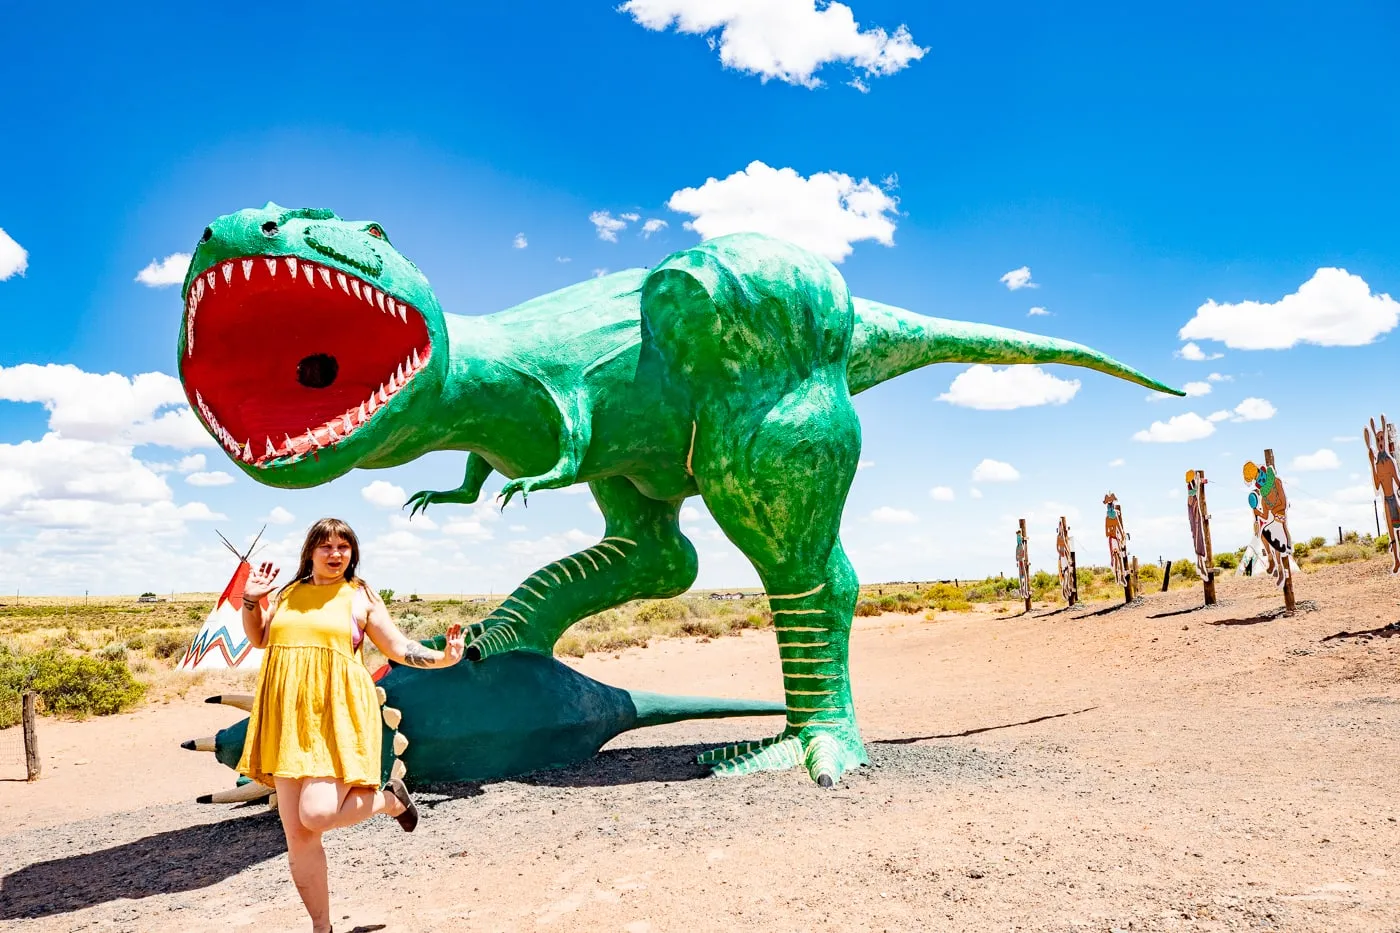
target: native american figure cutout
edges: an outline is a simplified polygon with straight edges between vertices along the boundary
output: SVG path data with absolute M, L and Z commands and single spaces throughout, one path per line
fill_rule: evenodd
M 1261 544 L 1267 567 L 1277 586 L 1282 587 L 1290 580 L 1292 573 L 1292 541 L 1286 522 L 1287 501 L 1281 480 L 1272 466 L 1261 467 L 1251 461 L 1245 464 L 1243 471 L 1245 481 L 1253 486 L 1247 499 L 1254 513 L 1255 533 Z
M 1019 596 L 1024 602 L 1031 599 L 1031 590 L 1027 536 L 1022 528 L 1018 528 L 1016 534 L 1016 560 L 1019 582 Z
M 1203 473 L 1199 473 L 1195 470 L 1188 470 L 1185 475 L 1187 496 L 1186 505 L 1197 569 L 1203 579 L 1208 579 L 1211 571 L 1205 532 L 1205 522 L 1206 516 L 1203 505 L 1204 490 L 1206 479 Z
M 1128 554 L 1127 542 L 1129 537 L 1124 528 L 1122 518 L 1122 510 L 1115 494 L 1109 492 L 1103 500 L 1107 508 L 1105 522 L 1105 533 L 1109 543 L 1110 561 L 1116 583 L 1120 586 L 1128 587 L 1130 560 Z
M 1400 474 L 1397 470 L 1397 460 L 1400 456 L 1397 446 L 1396 426 L 1381 415 L 1379 430 L 1373 418 L 1368 429 L 1362 429 L 1366 441 L 1375 491 L 1381 498 L 1385 508 L 1392 563 L 1391 574 L 1400 574 Z
M 1077 583 L 1074 563 L 1072 557 L 1072 542 L 1066 520 L 1062 515 L 1057 531 L 1057 540 L 1058 570 L 1061 594 L 1067 607 L 1077 604 Z

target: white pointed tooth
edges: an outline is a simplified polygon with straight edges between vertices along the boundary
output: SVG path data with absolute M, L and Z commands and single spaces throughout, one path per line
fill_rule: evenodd
M 216 288 L 216 284 L 217 284 L 215 272 L 211 269 L 206 274 L 206 280 L 208 281 L 211 291 Z
M 230 283 L 233 275 L 233 262 L 228 262 L 223 264 L 221 268 L 222 270 L 224 280 L 226 284 Z
M 407 316 L 405 306 L 399 304 L 398 309 L 398 315 L 401 321 L 405 323 L 407 322 Z
M 350 284 L 354 295 L 357 299 L 361 297 L 361 287 L 359 281 L 355 279 L 352 279 Z
M 361 425 L 367 420 L 367 416 L 365 404 L 362 401 L 358 411 L 358 420 Z
M 318 271 L 324 285 L 328 287 L 331 283 L 330 274 L 326 268 L 320 267 Z
M 351 414 L 347 413 L 343 416 L 342 423 L 342 427 L 346 435 L 350 434 L 356 428 Z
M 305 279 L 311 287 L 315 288 L 314 271 L 314 267 L 308 264 L 303 264 L 302 269 Z
M 270 437 L 265 437 L 265 457 L 273 457 L 276 453 L 276 449 L 271 441 Z
M 337 441 L 341 440 L 341 436 L 336 431 L 333 423 L 326 424 L 327 435 L 331 441 Z
M 387 404 L 388 396 L 385 390 L 385 387 L 382 383 L 379 387 L 377 394 L 379 400 L 381 404 Z
M 202 278 L 197 280 L 195 288 L 195 299 L 196 307 L 201 300 L 202 300 L 205 290 L 204 280 Z
M 344 274 L 337 272 L 336 277 L 337 283 L 344 293 L 349 294 L 349 290 L 347 280 Z
M 398 381 L 401 385 L 405 382 L 404 366 L 401 362 L 397 369 L 396 374 Z
M 311 428 L 310 430 L 309 428 L 306 436 L 313 445 L 318 448 L 322 447 L 322 445 L 315 435 Z
M 243 275 L 245 282 L 250 280 L 253 267 L 254 261 L 250 259 L 246 259 L 241 262 Z
M 386 296 L 386 309 L 391 314 L 396 314 L 396 300 L 391 296 Z
M 269 271 L 270 276 L 275 277 L 277 270 L 277 264 L 275 259 L 268 258 L 264 260 Z
M 418 352 L 417 352 L 416 347 L 412 352 L 411 361 L 412 359 L 412 365 L 414 370 L 420 369 L 422 365 Z
M 375 394 L 372 392 L 366 404 L 368 414 L 372 416 L 379 406 L 379 402 Z
M 244 445 L 242 455 L 242 459 L 246 462 L 251 462 L 253 458 L 251 445 L 251 441 L 247 440 Z
M 288 268 L 291 275 L 295 278 L 297 271 L 297 259 L 294 257 L 286 257 L 284 260 Z
M 385 306 L 384 295 L 382 292 L 376 292 L 375 297 L 378 305 L 381 311 L 385 310 Z
M 372 305 L 374 304 L 374 296 L 379 293 L 372 287 L 366 286 L 364 293 L 364 298 L 366 302 Z
M 284 434 L 286 451 L 289 454 L 293 452 L 293 442 L 289 435 Z

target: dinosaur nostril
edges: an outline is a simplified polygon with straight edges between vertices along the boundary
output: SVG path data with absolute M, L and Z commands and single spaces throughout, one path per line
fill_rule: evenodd
M 273 221 L 266 221 L 261 227 L 262 232 L 269 237 L 277 235 L 279 228 L 277 222 Z
M 200 243 L 208 243 L 213 237 L 213 232 L 211 227 L 206 227 L 203 232 Z
M 304 358 L 298 363 L 297 370 L 298 382 L 302 385 L 311 388 L 319 389 L 329 387 L 335 380 L 338 374 L 338 362 L 334 357 L 326 354 L 315 354 Z

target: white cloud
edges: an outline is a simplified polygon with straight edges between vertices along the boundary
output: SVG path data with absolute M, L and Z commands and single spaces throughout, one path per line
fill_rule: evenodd
M 400 509 L 408 497 L 403 488 L 384 480 L 376 480 L 361 489 L 361 495 L 364 500 L 377 507 L 388 509 Z
M 1356 346 L 1366 344 L 1395 328 L 1400 318 L 1400 305 L 1387 294 L 1373 294 L 1364 279 L 1339 268 L 1321 267 L 1297 291 L 1271 303 L 1253 301 L 1219 304 L 1210 299 L 1198 308 L 1194 317 L 1178 331 L 1180 339 L 1208 339 L 1220 341 L 1230 348 L 1247 350 L 1286 349 L 1303 342 L 1324 346 Z
M 27 268 L 28 260 L 28 252 L 2 228 L 0 228 L 0 281 L 5 281 L 16 275 L 23 276 Z
M 972 366 L 954 378 L 947 392 L 938 396 L 938 400 L 958 406 L 984 410 L 1005 410 L 1050 404 L 1064 404 L 1074 397 L 1081 385 L 1080 380 L 1064 380 L 1048 374 L 1037 366 L 1010 366 L 999 370 L 983 363 Z
M 178 380 L 163 373 L 143 373 L 130 378 L 114 373 L 102 374 L 90 373 L 71 365 L 23 363 L 9 368 L 0 366 L 0 400 L 41 404 L 48 410 L 50 428 L 67 439 L 81 439 L 128 445 L 152 444 L 183 449 L 216 446 L 189 408 Z
M 1166 422 L 1154 421 L 1150 428 L 1136 432 L 1133 436 L 1135 441 L 1157 443 L 1176 443 L 1197 440 L 1209 436 L 1215 432 L 1215 425 L 1209 420 L 1202 418 L 1194 412 L 1188 412 L 1183 414 L 1174 416 Z
M 1196 381 L 1187 383 L 1182 387 L 1187 397 L 1197 397 L 1210 394 L 1212 390 L 1211 384 L 1207 381 Z
M 267 523 L 276 525 L 289 524 L 295 520 L 294 514 L 280 506 L 276 506 L 266 515 L 261 520 Z
M 163 287 L 182 284 L 189 267 L 192 255 L 184 253 L 174 253 L 161 260 L 154 260 L 136 274 L 135 281 L 150 287 Z
M 515 235 L 512 242 L 513 248 L 518 249 L 525 249 L 528 245 L 528 240 L 526 236 L 523 232 L 520 232 Z
M 190 485 L 198 487 L 210 487 L 228 485 L 234 482 L 234 477 L 227 473 L 220 471 L 196 472 L 187 476 L 185 481 Z
M 984 458 L 973 470 L 972 477 L 973 482 L 1010 482 L 1018 480 L 1020 476 L 1019 472 L 1009 463 Z
M 176 464 L 175 468 L 178 472 L 185 473 L 192 473 L 204 470 L 207 464 L 205 455 L 201 453 L 184 457 Z
M 1212 372 L 1207 377 L 1208 381 L 1213 382 L 1228 382 L 1233 381 L 1233 376 Z
M 1125 465 L 1125 459 L 1120 457 L 1110 461 L 1107 465 L 1111 468 L 1117 468 Z
M 1195 342 L 1187 342 L 1175 355 L 1181 358 L 1190 361 L 1204 361 L 1218 359 L 1222 357 L 1223 353 L 1206 354 Z
M 759 232 L 792 241 L 837 263 L 851 254 L 854 241 L 871 240 L 893 247 L 897 200 L 867 178 L 857 182 L 850 176 L 835 172 L 818 172 L 805 179 L 792 168 L 775 169 L 760 161 L 753 161 L 744 169 L 721 180 L 711 177 L 700 187 L 676 190 L 667 202 L 668 209 L 695 217 L 683 225 L 707 239 L 735 232 Z
M 668 227 L 668 222 L 659 218 L 652 218 L 645 221 L 642 228 L 643 236 L 648 238 L 653 234 Z
M 394 530 L 413 531 L 430 531 L 439 529 L 437 523 L 423 511 L 411 516 L 404 514 L 391 514 L 388 521 L 390 528 Z
M 896 73 L 922 57 L 928 49 L 916 45 L 905 25 L 899 26 L 892 35 L 879 28 L 861 29 L 849 7 L 836 1 L 819 5 L 815 0 L 626 0 L 617 10 L 630 14 L 636 23 L 651 31 L 663 31 L 673 25 L 678 33 L 707 36 L 711 49 L 717 49 L 723 66 L 758 76 L 765 83 L 771 78 L 812 89 L 823 85 L 815 73 L 828 63 L 845 63 L 862 71 L 865 79 Z M 851 83 L 860 90 L 866 90 L 866 82 L 858 75 Z M 718 38 L 709 35 L 719 30 Z
M 1291 464 L 1291 470 L 1297 472 L 1323 471 L 1341 468 L 1341 463 L 1335 452 L 1327 448 L 1322 448 L 1312 454 L 1300 455 L 1295 457 Z
M 969 494 L 971 498 L 975 499 L 979 499 L 983 498 L 983 494 L 980 489 L 972 486 L 969 490 Z
M 918 521 L 917 516 L 910 511 L 886 506 L 882 506 L 873 510 L 869 516 L 872 521 L 885 524 L 912 524 Z
M 1229 419 L 1231 415 L 1231 412 L 1227 410 L 1220 410 L 1210 414 L 1207 418 L 1207 420 L 1213 423 L 1217 423 Z
M 1335 443 L 1352 443 L 1359 442 L 1361 438 L 1357 436 L 1334 436 L 1331 440 Z
M 1022 288 L 1038 288 L 1039 284 L 1031 281 L 1031 271 L 1028 266 L 1023 266 L 1005 273 L 999 280 L 1010 290 L 1018 290 Z
M 858 459 L 857 469 L 860 470 L 867 469 L 875 466 L 875 461 L 866 459 Z
M 1271 403 L 1262 398 L 1250 397 L 1242 401 L 1234 410 L 1235 417 L 1233 421 L 1242 422 L 1267 420 L 1273 417 L 1277 410 Z
M 592 271 L 592 277 L 598 278 L 607 275 L 609 271 L 605 266 L 601 268 L 594 268 Z
M 1052 313 L 1043 307 L 1036 306 L 1029 309 L 1027 313 L 1028 316 L 1048 316 Z
M 478 519 L 457 519 L 448 520 L 442 527 L 443 534 L 457 537 L 461 537 L 474 541 L 484 541 L 493 538 L 493 532 L 484 522 Z
M 929 493 L 930 497 L 936 501 L 954 501 L 955 497 L 954 490 L 948 487 L 942 486 L 937 486 L 930 489 Z
M 683 506 L 679 513 L 679 520 L 685 522 L 692 522 L 697 521 L 701 518 L 701 514 L 699 510 L 692 506 Z
M 620 213 L 619 218 L 630 223 L 634 223 L 640 219 L 640 214 L 634 212 Z
M 572 261 L 571 257 L 560 256 L 556 256 L 556 262 L 561 263 L 567 263 Z
M 613 217 L 608 210 L 593 211 L 589 216 L 589 220 L 595 227 L 599 239 L 615 243 L 619 232 L 627 228 L 627 221 Z

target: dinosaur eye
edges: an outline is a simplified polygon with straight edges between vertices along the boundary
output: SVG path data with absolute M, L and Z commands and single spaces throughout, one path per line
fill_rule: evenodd
M 213 232 L 211 227 L 206 227 L 203 232 L 200 243 L 205 243 L 211 240 L 213 236 Z
M 372 224 L 367 228 L 366 232 L 377 238 L 383 239 L 387 238 L 382 228 L 377 224 Z
M 262 232 L 267 236 L 271 237 L 277 235 L 279 230 L 278 224 L 274 221 L 266 221 L 261 227 Z

